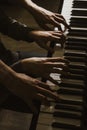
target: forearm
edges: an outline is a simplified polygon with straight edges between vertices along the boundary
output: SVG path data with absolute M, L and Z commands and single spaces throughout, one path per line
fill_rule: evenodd
M 8 0 L 9 5 L 10 4 L 17 5 L 23 7 L 33 14 L 34 13 L 36 12 L 34 11 L 38 12 L 36 11 L 41 11 L 41 12 L 45 10 L 45 9 L 39 6 L 31 0 L 18 0 L 12 1 L 14 0 Z
M 2 0 L 4 4 L 6 2 L 7 3 L 15 5 L 14 4 L 21 6 L 25 6 L 31 8 L 35 7 L 39 7 L 39 6 L 35 4 L 32 0 L 14 0 L 16 1 L 10 0 Z
M 8 66 L 3 62 L 0 60 L 0 83 L 8 88 L 9 86 L 10 88 L 10 84 L 12 84 L 14 79 L 16 75 L 16 72 L 14 71 Z
M 30 12 L 33 14 L 34 13 L 35 15 L 35 11 L 38 12 L 39 11 L 44 12 L 45 9 L 39 6 L 31 0 L 19 0 L 24 2 L 21 3 L 23 3 L 23 7 L 24 7 Z
M 0 32 L 4 34 L 4 35 L 8 35 L 8 36 L 13 38 L 17 40 L 22 40 L 30 42 L 34 41 L 30 38 L 32 37 L 29 37 L 29 32 L 33 30 L 34 29 L 30 28 L 27 26 L 9 17 L 1 10 L 0 11 Z

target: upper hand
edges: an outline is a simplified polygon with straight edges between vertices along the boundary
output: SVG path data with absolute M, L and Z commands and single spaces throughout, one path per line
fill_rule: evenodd
M 65 19 L 61 14 L 55 13 L 52 12 L 42 8 L 39 9 L 41 10 L 37 10 L 37 11 L 33 13 L 33 15 L 35 19 L 40 26 L 41 27 L 46 30 L 53 30 L 54 27 L 58 27 L 59 30 L 64 32 L 67 28 L 69 29 L 70 28 Z M 64 27 L 64 29 L 63 31 L 61 25 L 65 26 Z

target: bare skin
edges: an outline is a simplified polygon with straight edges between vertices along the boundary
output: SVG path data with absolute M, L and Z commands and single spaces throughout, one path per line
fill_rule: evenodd
M 9 0 L 10 3 L 17 4 L 20 6 L 22 6 L 30 12 L 31 12 L 31 13 L 35 19 L 39 26 L 46 30 L 53 30 L 54 27 L 58 27 L 59 30 L 64 32 L 67 28 L 70 29 L 70 28 L 65 19 L 61 14 L 57 13 L 55 13 L 39 6 L 31 0 L 14 0 L 16 1 Z M 65 26 L 63 27 L 66 29 L 62 30 L 61 25 L 61 24 Z M 50 25 L 52 26 L 49 26 Z
M 18 70 L 18 72 L 22 72 L 29 75 L 33 77 L 40 78 L 45 78 L 52 82 L 53 82 L 53 83 L 58 85 L 58 82 L 53 79 L 50 75 L 51 73 L 55 73 L 63 75 L 67 75 L 68 71 L 68 64 L 69 62 L 65 59 L 59 57 L 49 58 L 39 58 L 35 57 L 33 58 L 28 58 L 24 59 L 19 62 L 16 63 L 12 65 L 12 67 L 14 70 Z
M 59 31 L 32 31 L 30 32 L 29 33 L 29 37 L 37 42 L 38 45 L 43 48 L 49 51 L 51 51 L 52 50 L 48 44 L 48 42 L 54 41 L 56 43 L 60 43 L 61 47 L 63 47 L 66 39 L 65 35 Z
M 14 94 L 19 97 L 27 103 L 31 110 L 35 113 L 37 113 L 36 107 L 35 107 L 33 103 L 33 99 L 37 99 L 41 101 L 46 103 L 47 101 L 48 103 L 48 98 L 47 100 L 48 97 L 53 99 L 56 100 L 60 100 L 60 97 L 52 92 L 50 89 L 50 86 L 49 85 L 38 80 L 27 75 L 22 73 L 18 73 L 14 71 L 0 60 L 0 69 L 1 67 L 0 71 L 1 75 L 0 76 L 0 84 L 1 82 L 3 86 L 4 85 L 8 90 Z
M 53 30 L 53 29 L 54 27 L 58 27 L 59 30 L 63 31 L 64 31 L 68 28 L 70 28 L 65 19 L 61 14 L 55 13 L 51 11 L 45 9 L 41 7 L 40 7 L 37 5 L 31 0 L 20 0 L 23 1 L 24 4 L 22 5 L 25 6 L 26 9 L 30 11 L 39 25 L 41 27 L 46 30 Z M 64 25 L 65 29 L 63 30 L 62 30 L 61 25 L 61 24 Z M 49 27 L 48 25 L 49 25 L 53 26 L 53 28 Z
M 41 59 L 37 58 L 27 59 L 21 61 L 21 65 L 23 73 L 19 73 L 15 71 L 11 68 L 9 67 L 0 60 L 0 83 L 5 86 L 8 90 L 14 94 L 19 97 L 26 102 L 33 112 L 35 113 L 37 112 L 36 108 L 33 103 L 33 99 L 37 99 L 43 102 L 48 102 L 48 99 L 46 98 L 52 98 L 55 100 L 60 100 L 60 97 L 52 92 L 49 85 L 30 76 L 29 75 L 34 75 L 36 72 L 36 77 L 43 77 L 43 73 L 50 81 L 57 83 L 55 81 L 50 78 L 49 74 L 53 72 L 54 74 L 55 72 L 55 71 L 60 74 L 64 74 L 66 70 L 67 73 L 67 61 L 65 61 L 62 59 L 55 59 L 57 58 L 51 59 L 43 58 Z M 30 12 L 32 13 L 35 19 L 42 28 L 46 30 L 53 30 L 47 25 L 49 24 L 53 26 L 53 27 L 57 26 L 60 31 L 57 32 L 53 31 L 33 31 L 29 32 L 29 38 L 33 38 L 38 44 L 38 45 L 47 50 L 51 49 L 47 45 L 47 43 L 50 41 L 61 42 L 59 43 L 63 46 L 65 41 L 65 37 L 63 33 L 62 34 L 63 30 L 61 28 L 61 24 L 63 24 L 66 31 L 66 28 L 69 28 L 63 16 L 59 14 L 57 14 L 42 8 L 38 6 L 30 0 L 17 0 L 15 1 L 19 3 L 18 4 L 23 6 L 25 8 Z M 28 75 L 24 74 L 25 73 L 27 73 L 28 71 Z M 57 69 L 59 68 L 63 69 L 61 70 Z M 39 19 L 36 18 L 40 17 L 39 18 Z M 14 64 L 13 68 L 15 66 Z M 12 3 L 12 0 L 11 1 Z
M 24 8 L 32 14 L 37 22 L 42 28 L 46 30 L 47 31 L 40 30 L 42 31 L 37 30 L 29 31 L 29 33 L 27 35 L 28 38 L 33 40 L 34 41 L 41 47 L 49 51 L 55 51 L 53 50 L 49 47 L 48 42 L 56 42 L 61 44 L 61 47 L 63 47 L 65 42 L 66 37 L 65 37 L 63 32 L 64 32 L 61 28 L 61 24 L 63 25 L 65 29 L 64 29 L 65 31 L 68 27 L 69 29 L 69 27 L 64 17 L 60 14 L 52 12 L 41 7 L 37 5 L 33 2 L 31 1 L 33 0 L 14 0 L 16 1 L 9 0 L 9 2 L 14 4 L 14 3 L 19 5 L 20 6 L 24 7 Z M 54 27 L 58 27 L 58 31 L 56 31 L 49 27 L 48 24 Z

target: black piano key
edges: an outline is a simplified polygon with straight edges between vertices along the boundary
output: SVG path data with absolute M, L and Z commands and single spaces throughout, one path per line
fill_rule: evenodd
M 84 8 L 85 9 L 86 8 L 87 10 L 87 1 L 74 1 L 73 6 L 73 8 Z
M 68 34 L 68 36 L 76 36 L 87 37 L 87 30 L 82 30 L 84 29 L 80 30 L 76 29 L 71 29 Z
M 73 68 L 75 69 L 69 68 L 69 72 L 73 74 L 85 75 L 86 71 L 83 69 L 77 69 Z
M 81 74 L 82 75 L 74 74 L 69 74 L 71 75 L 67 76 L 68 79 L 72 79 L 83 80 L 85 79 L 85 76 Z
M 71 63 L 69 64 L 69 68 L 76 69 L 82 69 L 87 70 L 87 68 L 86 64 L 81 64 L 77 63 L 79 64 Z
M 70 22 L 70 27 L 76 27 L 83 28 L 87 28 L 87 23 L 81 22 L 76 22 L 78 23 L 74 22 Z
M 61 103 L 62 104 L 75 105 L 81 105 L 81 106 L 85 103 L 81 100 L 73 99 L 67 98 L 69 99 L 62 99 L 58 101 L 55 101 L 56 104 Z
M 70 20 L 70 26 L 73 27 L 81 27 L 86 28 L 87 26 L 87 18 L 83 17 L 80 18 L 76 17 L 72 17 Z
M 81 130 L 80 127 L 81 126 L 78 126 L 70 124 L 63 123 L 61 122 L 62 123 L 58 122 L 53 122 L 52 125 L 53 128 L 64 128 L 68 130 Z
M 78 113 L 74 112 L 76 113 L 72 112 L 68 111 L 70 112 L 64 111 L 66 112 L 62 111 L 57 111 L 53 113 L 53 116 L 56 117 L 65 117 L 75 119 L 80 119 L 81 117 L 81 113 L 80 112 Z
M 67 44 L 69 43 L 65 44 L 65 50 L 69 50 L 67 49 L 73 50 L 77 50 L 86 51 L 87 49 L 85 46 L 81 46 L 77 45 L 78 46 L 74 45 L 72 44 L 74 43 L 70 44 L 71 43 Z
M 85 80 L 85 75 L 79 74 L 81 75 L 75 74 L 71 74 L 71 73 L 67 75 L 66 78 L 69 79 L 81 80 Z M 66 76 L 61 76 L 61 78 L 64 78 Z
M 87 47 L 87 39 L 81 39 L 80 37 L 78 38 L 72 37 L 74 38 L 69 38 L 67 39 L 67 43 L 70 43 L 78 45 L 82 45 L 86 47 Z
M 72 82 L 70 82 L 67 80 L 65 81 L 61 81 L 63 82 L 58 85 L 61 87 L 67 87 L 71 88 L 84 89 L 85 88 L 85 84 L 81 84 Z
M 57 93 L 60 94 L 66 95 L 64 94 L 77 95 L 82 96 L 83 94 L 83 90 L 81 89 L 76 90 L 72 89 L 66 88 L 61 87 L 58 91 L 57 89 Z
M 78 105 L 74 105 L 64 104 L 59 104 L 61 103 L 55 105 L 55 109 L 67 110 L 71 111 L 69 110 L 77 112 L 82 112 L 83 110 L 82 106 Z
M 85 17 L 79 17 L 81 18 L 77 17 L 71 17 L 70 20 L 73 24 L 73 22 L 76 23 L 81 23 L 79 24 L 83 23 L 86 24 L 87 22 L 87 18 Z
M 74 72 L 72 74 L 70 70 L 69 73 L 67 76 L 63 75 L 62 74 L 61 79 L 65 80 L 64 79 L 66 80 L 67 79 L 80 81 L 84 81 L 85 79 L 85 75 L 79 74 L 76 73 L 74 69 Z M 84 74 L 85 74 L 85 73 L 84 72 Z
M 71 15 L 76 16 L 87 16 L 87 10 L 78 10 L 74 9 L 74 11 L 73 9 Z
M 83 50 L 84 48 L 86 49 L 82 51 L 86 51 L 87 49 L 87 44 L 83 42 L 78 42 L 80 41 L 77 42 L 76 40 L 76 42 L 72 40 L 73 41 L 66 41 L 65 46 L 65 47 L 68 46 L 75 46 L 73 47 L 77 46 L 81 47 L 81 45 Z
M 71 45 L 69 46 L 80 46 L 78 47 L 82 46 L 82 49 L 84 47 L 87 51 L 87 44 L 83 42 L 78 42 L 80 41 L 77 42 L 76 40 L 76 42 L 72 40 L 70 41 L 67 40 L 65 44 L 65 47 L 67 44 L 67 46 Z
M 87 58 L 85 57 L 81 57 L 69 56 L 65 56 L 65 59 L 67 59 L 71 62 L 87 62 Z
M 86 57 L 87 55 L 87 53 L 85 52 L 80 52 L 76 51 L 78 52 L 74 51 L 70 51 L 66 50 L 64 54 L 64 56 L 71 56 L 82 57 Z

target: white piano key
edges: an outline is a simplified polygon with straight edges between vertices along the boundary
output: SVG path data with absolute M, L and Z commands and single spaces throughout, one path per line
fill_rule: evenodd
M 50 103 L 51 105 L 47 107 L 47 106 L 44 105 L 41 105 L 41 109 L 40 109 L 40 112 L 43 112 L 43 113 L 49 113 L 49 114 L 53 114 L 54 111 L 63 111 L 64 110 L 64 111 L 68 111 L 69 112 L 70 111 L 70 112 L 77 112 L 77 111 L 72 111 L 71 109 L 68 109 L 68 110 L 65 109 L 61 109 L 61 108 L 55 108 L 56 105 L 64 105 L 64 106 L 70 106 L 72 108 L 72 107 L 78 107 L 80 110 L 83 110 L 83 108 L 82 105 L 76 105 L 76 104 L 63 104 L 64 103 L 52 102 Z M 68 100 L 69 101 L 69 100 Z M 79 111 L 78 112 L 79 112 Z
M 40 114 L 38 122 L 37 129 L 35 130 L 40 130 L 41 127 L 43 128 L 41 130 L 44 130 L 45 127 L 45 130 L 60 130 L 64 130 L 66 129 L 61 129 L 57 128 L 57 129 L 56 128 L 52 128 L 52 123 L 55 122 L 60 122 L 68 124 L 76 125 L 79 126 L 80 124 L 80 120 L 68 118 L 66 117 L 67 118 L 58 117 L 56 118 L 51 115 L 53 114 L 41 113 Z
M 73 0 L 64 0 L 62 11 L 61 13 L 65 18 L 68 24 L 69 24 L 70 18 L 71 17 L 72 5 Z
M 57 128 L 52 128 L 52 127 L 48 125 L 38 124 L 37 129 L 35 130 L 65 130 L 67 129 Z

